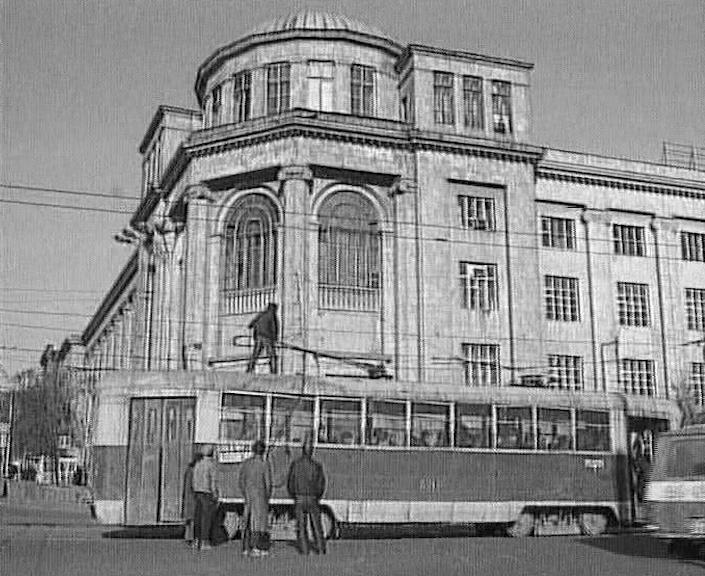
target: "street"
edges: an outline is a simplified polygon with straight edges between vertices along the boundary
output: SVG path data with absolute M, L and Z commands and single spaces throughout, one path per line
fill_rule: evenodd
M 517 539 L 492 536 L 457 536 L 408 538 L 407 534 L 388 530 L 356 531 L 348 537 L 331 542 L 328 555 L 301 557 L 290 542 L 275 542 L 270 557 L 259 559 L 241 557 L 239 542 L 229 542 L 210 551 L 193 551 L 177 538 L 174 530 L 138 530 L 94 525 L 85 517 L 72 518 L 70 513 L 23 510 L 0 503 L 0 565 L 5 575 L 89 576 L 135 575 L 154 576 L 243 574 L 290 575 L 300 574 L 315 575 L 464 575 L 473 574 L 505 576 L 536 574 L 551 576 L 579 575 L 622 576 L 677 576 L 704 575 L 705 562 L 691 558 L 668 557 L 666 544 L 639 533 L 598 537 L 552 537 Z

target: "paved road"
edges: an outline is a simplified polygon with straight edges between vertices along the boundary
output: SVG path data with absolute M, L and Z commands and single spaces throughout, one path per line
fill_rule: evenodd
M 230 542 L 207 552 L 195 552 L 164 532 L 141 533 L 120 529 L 105 529 L 81 520 L 67 523 L 60 517 L 43 516 L 40 523 L 30 513 L 23 516 L 10 513 L 0 505 L 0 572 L 4 575 L 90 576 L 135 575 L 156 576 L 249 574 L 278 576 L 303 575 L 375 576 L 380 575 L 471 575 L 524 576 L 533 574 L 551 576 L 579 575 L 622 576 L 704 576 L 705 561 L 668 557 L 665 545 L 641 534 L 598 537 L 564 537 L 515 539 L 500 537 L 393 538 L 391 534 L 374 534 L 374 539 L 358 533 L 355 538 L 331 542 L 328 556 L 301 557 L 288 542 L 276 543 L 271 556 L 265 559 L 248 559 L 239 555 L 239 542 Z

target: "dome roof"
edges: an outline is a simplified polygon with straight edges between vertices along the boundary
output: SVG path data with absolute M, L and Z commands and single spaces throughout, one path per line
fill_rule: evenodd
M 288 31 L 303 30 L 349 31 L 371 36 L 388 37 L 382 31 L 357 20 L 342 15 L 312 10 L 302 10 L 262 23 L 251 30 L 246 36 L 271 34 Z

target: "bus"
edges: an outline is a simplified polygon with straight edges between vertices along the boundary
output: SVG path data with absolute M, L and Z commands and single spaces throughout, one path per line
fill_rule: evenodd
M 662 435 L 657 444 L 656 458 L 646 490 L 649 525 L 654 536 L 669 540 L 675 549 L 689 547 L 693 545 L 700 546 L 701 552 L 705 552 L 705 423 L 685 427 Z
M 328 481 L 322 505 L 327 536 L 334 537 L 345 524 L 488 524 L 505 526 L 509 535 L 598 534 L 632 520 L 627 423 L 628 416 L 660 418 L 672 424 L 678 417 L 677 408 L 669 401 L 644 397 L 519 387 L 473 388 L 453 385 L 346 378 L 319 378 L 204 371 L 200 372 L 117 372 L 102 379 L 97 392 L 91 477 L 96 515 L 102 522 L 129 525 L 152 525 L 179 521 L 183 473 L 195 449 L 206 444 L 216 445 L 221 479 L 221 505 L 230 526 L 238 526 L 243 502 L 237 486 L 239 463 L 249 456 L 252 443 L 259 438 L 267 443 L 275 484 L 270 510 L 274 531 L 293 529 L 292 502 L 285 488 L 288 466 L 307 438 L 314 442 L 316 458 L 323 464 Z

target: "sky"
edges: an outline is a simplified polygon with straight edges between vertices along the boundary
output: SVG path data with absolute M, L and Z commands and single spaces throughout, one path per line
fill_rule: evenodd
M 304 8 L 345 14 L 381 29 L 402 44 L 424 44 L 534 62 L 532 93 L 534 143 L 555 148 L 659 162 L 663 140 L 705 147 L 705 3 L 700 0 L 387 0 L 324 1 L 282 0 L 2 0 L 0 73 L 2 134 L 0 154 L 0 369 L 11 373 L 36 365 L 46 343 L 60 344 L 70 333 L 80 334 L 130 255 L 130 249 L 112 239 L 127 224 L 140 192 L 141 166 L 138 147 L 158 104 L 196 108 L 193 87 L 198 66 L 217 48 L 238 38 L 258 23 Z M 86 192 L 105 196 L 87 197 L 58 191 Z

